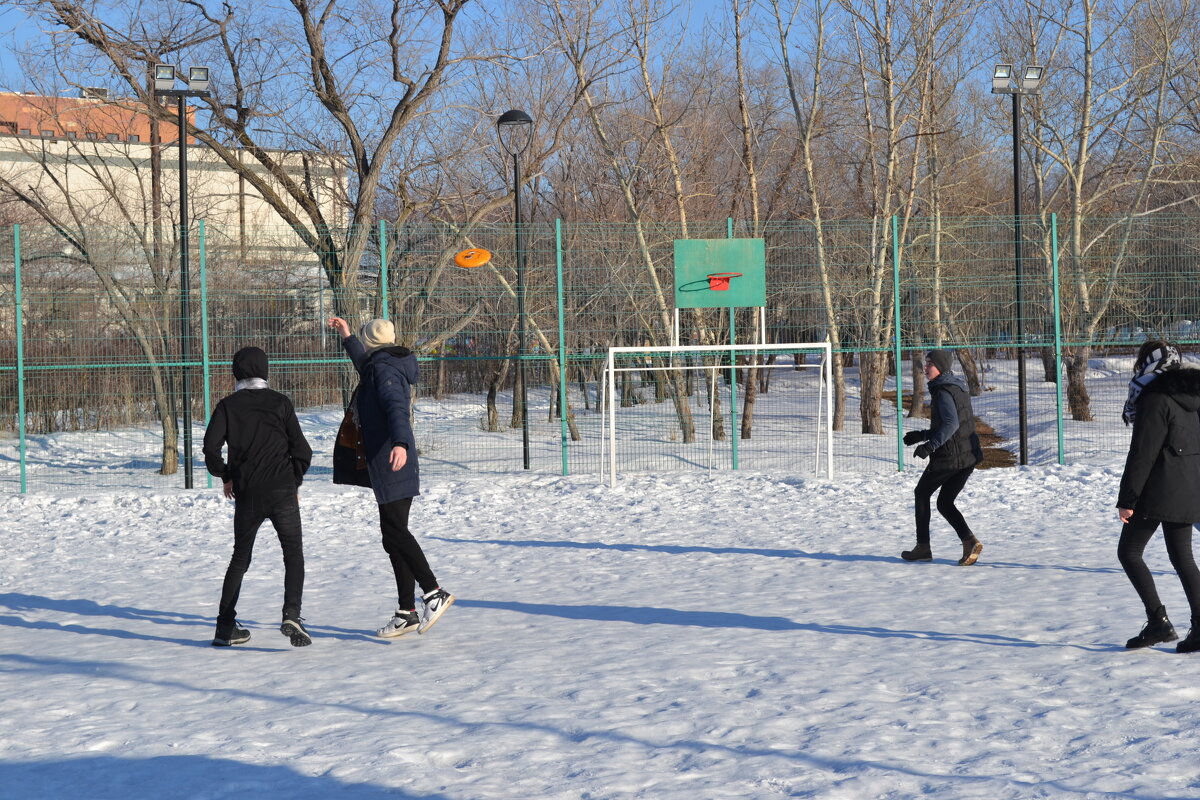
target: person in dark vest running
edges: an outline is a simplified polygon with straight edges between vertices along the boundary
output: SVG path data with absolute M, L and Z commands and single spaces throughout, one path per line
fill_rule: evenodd
M 1126 642 L 1127 649 L 1140 649 L 1179 638 L 1158 595 L 1152 573 L 1143 559 L 1144 548 L 1161 525 L 1168 556 L 1184 589 L 1191 611 L 1191 632 L 1177 645 L 1176 653 L 1200 652 L 1200 573 L 1192 553 L 1192 525 L 1200 520 L 1200 370 L 1184 367 L 1177 347 L 1154 339 L 1143 344 L 1136 359 L 1122 418 L 1127 425 L 1132 425 L 1132 435 L 1117 498 L 1118 516 L 1123 525 L 1118 545 L 1118 559 L 1143 604 L 1148 620 L 1140 633 Z
M 962 544 L 962 556 L 957 562 L 961 567 L 976 563 L 983 548 L 954 502 L 983 457 L 967 385 L 963 379 L 952 372 L 952 352 L 945 349 L 934 349 L 927 354 L 924 369 L 930 394 L 931 426 L 928 430 L 907 432 L 902 439 L 906 445 L 918 445 L 913 454 L 920 459 L 929 458 L 929 463 L 915 487 L 916 546 L 911 550 L 902 551 L 901 556 L 905 561 L 932 561 L 930 539 L 931 499 L 934 492 L 940 490 L 936 508 L 955 530 Z

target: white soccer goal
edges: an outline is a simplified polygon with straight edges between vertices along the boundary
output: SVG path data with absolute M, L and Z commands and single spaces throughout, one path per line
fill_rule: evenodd
M 606 456 L 610 484 L 615 486 L 618 472 L 656 470 L 656 458 L 711 469 L 792 469 L 800 456 L 806 468 L 832 479 L 834 471 L 832 444 L 832 354 L 829 342 L 752 345 L 643 347 L 610 347 L 602 380 L 604 409 L 601 428 L 601 463 Z M 738 440 L 744 390 L 735 380 L 727 379 L 738 356 L 759 356 L 736 366 L 742 381 L 748 380 L 748 370 L 789 370 L 787 379 L 772 379 L 770 393 L 757 395 L 752 431 L 755 441 Z M 658 392 L 660 403 L 628 407 L 623 400 L 629 392 L 629 374 L 649 375 Z M 680 392 L 686 372 L 705 375 L 704 387 Z M 691 421 L 692 442 L 675 430 L 687 425 L 682 416 Z M 645 423 L 653 413 L 668 423 L 656 426 Z M 684 397 L 682 414 L 676 395 Z M 707 428 L 697 423 L 697 418 L 707 421 Z

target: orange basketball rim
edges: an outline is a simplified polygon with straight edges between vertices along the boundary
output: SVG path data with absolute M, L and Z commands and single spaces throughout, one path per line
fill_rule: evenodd
M 474 268 L 482 266 L 488 263 L 493 255 L 488 250 L 480 248 L 474 248 L 458 252 L 454 257 L 454 261 L 457 266 L 464 268 Z

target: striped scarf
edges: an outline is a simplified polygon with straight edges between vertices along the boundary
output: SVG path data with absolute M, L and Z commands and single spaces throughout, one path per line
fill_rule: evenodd
M 1128 396 L 1123 408 L 1122 418 L 1126 425 L 1133 425 L 1136 415 L 1136 402 L 1142 391 L 1159 375 L 1168 370 L 1177 368 L 1183 363 L 1178 349 L 1171 345 L 1163 345 L 1150 353 L 1134 367 L 1134 377 L 1130 380 Z

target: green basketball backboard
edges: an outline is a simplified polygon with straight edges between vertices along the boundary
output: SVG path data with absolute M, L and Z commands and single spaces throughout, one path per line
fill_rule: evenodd
M 765 306 L 765 245 L 763 239 L 698 239 L 678 240 L 674 241 L 675 283 L 675 306 L 679 308 L 756 307 Z M 742 273 L 736 277 L 731 273 Z

